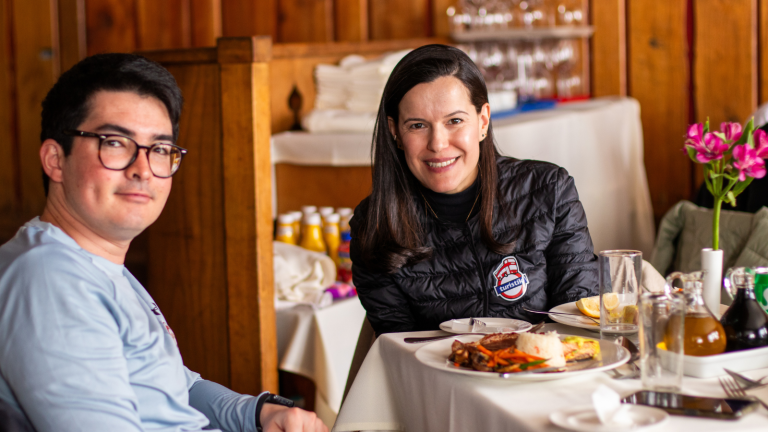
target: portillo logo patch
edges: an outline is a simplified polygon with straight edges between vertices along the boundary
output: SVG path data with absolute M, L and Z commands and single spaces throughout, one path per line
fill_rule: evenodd
M 520 273 L 517 259 L 513 256 L 509 256 L 504 258 L 494 271 L 493 275 L 495 280 L 494 290 L 498 296 L 508 301 L 516 301 L 522 298 L 526 292 L 529 281 L 525 274 Z

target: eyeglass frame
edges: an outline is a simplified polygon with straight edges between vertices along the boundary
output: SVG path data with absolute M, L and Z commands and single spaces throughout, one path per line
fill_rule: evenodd
M 84 137 L 99 138 L 99 145 L 98 158 L 104 168 L 109 170 L 118 171 L 122 171 L 128 169 L 137 159 L 141 149 L 146 149 L 147 153 L 146 154 L 149 168 L 153 175 L 154 176 L 160 178 L 171 178 L 179 169 L 184 156 L 187 154 L 188 150 L 171 143 L 165 144 L 167 143 L 161 144 L 157 143 L 150 146 L 145 146 L 140 144 L 132 138 L 118 134 L 110 134 L 106 135 L 72 129 L 68 130 L 64 130 L 63 133 L 68 136 L 77 137 L 77 136 Z M 120 169 L 107 167 L 101 159 L 101 145 L 108 137 L 119 137 L 127 139 L 135 143 L 136 147 L 136 151 L 130 161 L 125 167 Z M 169 176 L 165 177 L 157 175 L 152 168 L 149 158 L 149 154 L 152 148 L 160 145 L 169 145 L 179 150 L 181 154 L 177 169 Z

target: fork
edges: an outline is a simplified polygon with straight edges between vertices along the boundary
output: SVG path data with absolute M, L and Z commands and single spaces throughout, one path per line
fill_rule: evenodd
M 756 397 L 747 395 L 743 388 L 741 388 L 735 380 L 731 377 L 721 377 L 717 379 L 719 380 L 720 384 L 727 396 L 732 398 L 745 399 L 756 401 L 760 403 L 764 408 L 768 409 L 768 404 Z
M 730 375 L 744 390 L 748 390 L 768 386 L 768 382 L 764 382 L 768 377 L 768 376 L 755 380 L 749 378 L 741 374 L 735 372 L 728 369 L 724 368 L 724 371 Z

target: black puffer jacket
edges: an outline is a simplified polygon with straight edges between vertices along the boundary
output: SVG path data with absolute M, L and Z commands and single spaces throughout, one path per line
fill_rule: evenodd
M 509 220 L 494 220 L 494 237 L 501 243 L 515 242 L 514 252 L 505 257 L 488 250 L 481 240 L 479 216 L 475 215 L 465 223 L 444 223 L 421 211 L 422 225 L 426 232 L 426 245 L 434 249 L 431 259 L 401 269 L 392 274 L 371 273 L 363 265 L 356 235 L 359 226 L 354 219 L 367 213 L 368 199 L 362 200 L 351 222 L 352 231 L 351 256 L 353 263 L 353 279 L 368 318 L 377 334 L 392 332 L 437 329 L 440 323 L 449 319 L 467 317 L 511 317 L 536 322 L 543 318 L 523 311 L 521 307 L 542 310 L 598 293 L 598 269 L 585 214 L 572 179 L 565 170 L 547 162 L 497 158 L 500 193 L 497 199 L 505 201 L 509 208 Z M 414 196 L 419 206 L 423 210 L 423 202 Z

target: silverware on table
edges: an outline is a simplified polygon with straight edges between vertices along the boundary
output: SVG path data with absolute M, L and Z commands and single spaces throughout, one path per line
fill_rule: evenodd
M 614 369 L 610 370 L 615 375 L 614 379 L 634 379 L 639 377 L 640 373 L 640 369 L 635 363 L 640 357 L 639 350 L 635 344 L 625 336 L 620 336 L 616 342 L 623 347 L 627 349 L 630 354 L 630 358 L 627 363 L 632 371 L 627 374 L 623 374 Z
M 451 333 L 451 334 L 435 336 L 423 337 L 412 337 L 404 338 L 404 343 L 417 343 L 428 342 L 447 338 L 455 336 L 465 335 L 482 334 L 484 335 L 488 333 L 461 333 L 457 334 Z M 526 332 L 535 332 L 541 329 L 546 323 L 542 321 L 531 328 Z M 470 318 L 470 320 L 474 320 L 474 318 Z
M 595 323 L 599 325 L 599 321 L 594 318 L 584 315 L 580 314 L 576 314 L 557 312 L 552 312 L 538 311 L 530 309 L 523 307 L 522 309 L 530 313 L 543 314 L 549 315 L 552 314 L 559 315 L 563 315 L 587 318 L 591 320 Z
M 753 396 L 747 395 L 743 388 L 731 377 L 727 376 L 718 378 L 721 386 L 728 397 L 740 399 L 745 399 L 755 401 L 760 403 L 764 408 L 768 409 L 768 405 L 760 399 Z
M 768 382 L 764 382 L 768 377 L 768 376 L 755 380 L 749 378 L 741 374 L 735 372 L 728 369 L 724 368 L 724 371 L 730 375 L 736 382 L 739 386 L 745 390 L 748 390 L 768 386 Z

